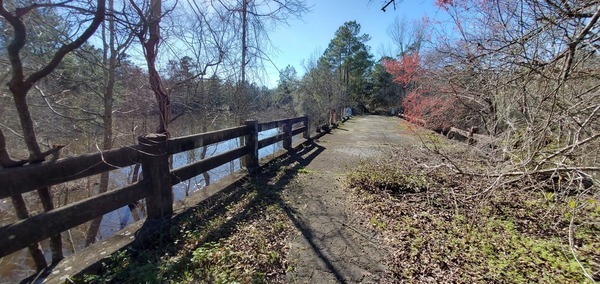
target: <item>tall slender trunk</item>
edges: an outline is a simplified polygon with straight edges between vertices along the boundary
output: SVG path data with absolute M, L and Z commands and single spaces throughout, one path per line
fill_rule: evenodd
M 244 108 L 245 92 L 246 75 L 247 57 L 247 31 L 248 27 L 247 18 L 247 8 L 249 0 L 243 0 L 242 9 L 242 43 L 241 74 L 241 78 L 239 88 L 237 92 L 238 96 L 236 104 L 236 111 L 237 119 L 236 123 L 240 123 L 243 118 L 245 114 L 243 108 Z
M 246 109 L 245 102 L 246 96 L 245 91 L 247 56 L 247 30 L 248 26 L 247 21 L 247 8 L 249 0 L 243 0 L 242 5 L 242 35 L 241 42 L 242 40 L 241 69 L 241 77 L 236 92 L 235 105 L 234 124 L 231 126 L 241 124 L 243 120 L 246 115 L 245 111 Z M 231 173 L 235 172 L 234 161 L 230 161 L 230 171 Z M 238 140 L 239 145 L 243 145 L 243 137 L 239 137 Z
M 241 80 L 242 84 L 245 83 L 246 77 L 245 70 L 246 72 L 246 68 L 247 36 L 247 9 L 248 1 L 250 0 L 243 0 L 242 9 L 242 51 Z
M 145 58 L 147 63 L 149 76 L 149 83 L 157 101 L 159 109 L 160 115 L 159 125 L 156 131 L 158 133 L 168 133 L 168 125 L 170 121 L 171 113 L 170 100 L 169 95 L 162 83 L 161 77 L 156 68 L 156 60 L 160 39 L 160 21 L 162 14 L 162 0 L 151 0 L 150 5 L 150 15 L 148 21 L 148 29 L 149 35 L 147 40 L 143 44 L 145 52 Z
M 37 271 L 40 271 L 47 267 L 47 263 L 45 259 L 44 255 L 39 244 L 40 243 L 33 243 L 28 246 L 28 249 L 34 261 Z M 16 212 L 17 218 L 21 220 L 26 219 L 30 217 L 24 200 L 22 195 L 16 195 L 11 197 L 12 204 Z
M 18 112 L 20 121 L 24 136 L 25 142 L 28 148 L 30 157 L 30 163 L 39 163 L 45 161 L 43 155 L 37 140 L 30 111 L 27 103 L 26 96 L 32 85 L 27 83 L 16 84 L 9 87 L 13 95 L 15 106 Z M 50 237 L 50 246 L 53 264 L 57 263 L 64 258 L 62 250 L 62 239 L 60 233 Z M 37 189 L 38 196 L 45 212 L 55 209 L 54 208 L 50 187 Z M 15 205 L 15 210 L 23 212 L 17 216 L 29 217 L 24 202 L 21 207 L 20 201 L 13 199 L 13 205 Z M 47 264 L 41 262 L 41 260 L 36 260 L 36 266 L 40 271 L 40 267 L 44 268 Z M 30 251 L 33 255 L 39 253 L 31 250 L 34 246 L 30 246 Z
M 207 151 L 208 149 L 208 145 L 207 147 L 206 145 L 202 147 L 200 155 L 200 160 L 202 160 L 206 158 Z M 211 185 L 210 184 L 210 176 L 209 172 L 206 172 L 202 173 L 205 182 L 205 186 Z M 208 132 L 208 127 L 206 124 L 207 119 L 206 114 L 203 114 L 204 118 L 203 121 L 202 132 Z
M 114 89 L 116 81 L 116 73 L 118 52 L 115 43 L 115 34 L 114 17 L 110 14 L 107 19 L 108 21 L 108 32 L 105 25 L 102 26 L 102 34 L 104 46 L 103 58 L 104 74 L 106 82 L 103 103 L 103 135 L 102 150 L 111 150 L 113 141 L 113 105 Z M 86 235 L 85 246 L 89 246 L 95 242 L 103 216 L 99 216 L 91 221 Z M 110 172 L 105 172 L 100 174 L 98 194 L 108 191 Z M 114 11 L 114 0 L 108 0 L 108 7 L 109 11 Z

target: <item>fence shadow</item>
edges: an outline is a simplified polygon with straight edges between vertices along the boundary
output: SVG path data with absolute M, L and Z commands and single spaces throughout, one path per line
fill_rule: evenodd
M 308 243 L 315 254 L 319 257 L 326 267 L 335 277 L 340 283 L 346 283 L 341 273 L 333 264 L 330 259 L 326 256 L 318 245 L 314 241 L 316 237 L 311 230 L 301 219 L 296 216 L 300 215 L 282 199 L 280 195 L 278 195 L 276 201 L 280 207 L 284 210 L 287 216 L 301 233 L 304 238 Z M 305 167 L 326 148 L 316 144 L 313 144 L 315 149 L 306 153 L 305 157 L 303 153 L 298 153 L 293 155 L 293 161 L 298 162 L 288 173 L 292 178 L 297 174 L 299 170 Z M 275 184 L 275 188 L 284 188 L 291 180 L 291 178 L 287 179 L 281 179 Z
M 132 267 L 120 267 L 124 269 L 137 270 L 134 266 L 142 263 L 157 267 L 160 263 L 160 257 L 148 258 L 148 255 L 160 256 L 165 255 L 170 255 L 182 250 L 187 250 L 186 255 L 178 260 L 169 264 L 173 267 L 181 266 L 191 258 L 193 249 L 183 247 L 183 241 L 178 244 L 174 241 L 186 238 L 186 232 L 205 227 L 215 218 L 226 214 L 230 205 L 244 200 L 251 189 L 257 193 L 240 211 L 209 231 L 204 238 L 198 240 L 199 245 L 210 242 L 217 242 L 222 239 L 226 239 L 234 233 L 239 225 L 249 222 L 259 217 L 261 212 L 271 205 L 275 205 L 281 208 L 293 224 L 308 242 L 312 249 L 330 271 L 343 283 L 343 277 L 328 258 L 313 241 L 315 237 L 311 229 L 307 226 L 297 217 L 297 213 L 281 196 L 282 192 L 295 176 L 325 150 L 326 148 L 315 143 L 306 143 L 297 150 L 284 155 L 268 163 L 257 173 L 250 176 L 240 184 L 227 188 L 175 217 L 170 221 L 165 221 L 158 223 L 146 222 L 136 235 L 140 239 L 127 249 L 132 259 L 128 262 Z M 106 267 L 94 267 L 91 272 L 106 269 Z M 148 238 L 146 234 L 152 234 L 157 237 Z M 185 230 L 181 227 L 185 223 Z

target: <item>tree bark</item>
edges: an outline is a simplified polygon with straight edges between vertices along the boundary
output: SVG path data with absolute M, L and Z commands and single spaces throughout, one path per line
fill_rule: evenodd
M 235 114 L 236 118 L 234 123 L 240 123 L 245 115 L 243 108 L 244 108 L 245 92 L 246 75 L 247 57 L 247 31 L 248 27 L 247 16 L 247 9 L 249 0 L 242 0 L 242 35 L 241 42 L 242 46 L 241 63 L 241 76 L 238 89 L 236 93 L 237 95 L 235 103 Z
M 40 243 L 33 243 L 28 246 L 28 249 L 33 259 L 36 266 L 37 271 L 40 271 L 47 267 L 47 263 L 43 253 L 39 244 Z M 17 195 L 10 197 L 14 208 L 17 215 L 17 218 L 21 220 L 26 219 L 30 217 L 24 200 L 22 195 Z
M 27 29 L 21 18 L 37 6 L 18 7 L 13 14 L 6 9 L 2 0 L 0 0 L 0 15 L 13 27 L 13 37 L 7 45 L 7 52 L 11 67 L 11 79 L 7 85 L 13 96 L 14 103 L 17 110 L 25 142 L 29 152 L 29 163 L 41 163 L 45 158 L 37 141 L 33 120 L 27 102 L 27 95 L 32 86 L 37 82 L 51 73 L 68 53 L 78 48 L 91 37 L 104 19 L 105 11 L 105 0 L 97 0 L 97 9 L 90 25 L 76 38 L 72 42 L 62 45 L 53 55 L 51 60 L 44 66 L 26 77 L 20 53 L 27 41 Z M 52 252 L 52 262 L 56 263 L 63 259 L 61 234 L 49 238 Z M 43 188 L 37 190 L 41 202 L 45 211 L 54 209 L 50 188 Z M 29 218 L 29 215 L 22 196 L 13 196 L 12 200 L 19 219 Z M 47 265 L 43 256 L 39 257 L 39 244 L 33 244 L 29 246 L 30 252 L 34 258 L 38 270 L 44 269 Z M 0 151 L 2 153 L 6 152 L 6 145 Z
M 106 37 L 107 31 L 103 25 L 103 40 L 104 44 L 103 63 L 105 67 L 104 76 L 106 80 L 106 84 L 103 101 L 103 137 L 102 150 L 110 150 L 113 145 L 113 105 L 114 89 L 116 81 L 116 74 L 118 51 L 115 45 L 115 29 L 113 12 L 108 17 L 108 43 Z M 100 216 L 91 221 L 86 235 L 85 246 L 87 247 L 95 242 L 103 217 L 104 216 Z M 100 175 L 98 194 L 108 191 L 109 184 L 110 172 L 105 172 Z M 114 11 L 114 0 L 108 0 L 108 8 L 110 12 Z
M 148 30 L 149 36 L 146 42 L 143 39 L 143 35 L 141 35 L 146 60 L 148 68 L 149 79 L 149 83 L 157 101 L 160 115 L 159 120 L 159 124 L 156 131 L 158 133 L 168 133 L 168 125 L 170 121 L 171 112 L 169 95 L 162 83 L 161 77 L 157 70 L 155 61 L 157 56 L 159 43 L 160 43 L 160 22 L 162 14 L 162 0 L 150 0 L 150 14 L 147 20 Z
M 0 128 L 0 167 L 3 168 L 8 168 L 13 167 L 20 166 L 26 163 L 28 161 L 23 160 L 19 161 L 20 160 L 13 160 L 10 156 L 7 149 L 6 144 L 5 137 L 3 134 L 2 130 Z
M 29 151 L 30 158 L 29 159 L 30 163 L 39 163 L 44 161 L 45 159 L 37 141 L 32 119 L 27 102 L 26 97 L 31 85 L 26 83 L 19 83 L 8 87 L 13 94 L 14 103 L 18 113 L 26 144 Z M 64 258 L 62 250 L 62 239 L 60 234 L 50 237 L 50 245 L 53 264 L 57 263 Z M 54 206 L 50 189 L 50 187 L 37 189 L 37 192 L 44 211 L 47 212 L 54 209 Z

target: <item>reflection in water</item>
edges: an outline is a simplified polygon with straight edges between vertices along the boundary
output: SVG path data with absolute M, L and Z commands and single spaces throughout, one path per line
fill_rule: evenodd
M 204 147 L 198 148 L 173 155 L 172 160 L 172 168 L 176 169 L 200 160 L 202 156 L 202 151 L 206 152 L 205 158 L 211 157 L 239 147 L 240 147 L 240 138 L 236 138 L 207 146 L 205 150 Z M 98 239 L 104 239 L 111 236 L 116 232 L 122 229 L 126 226 L 134 222 L 129 207 L 125 206 L 104 216 L 100 229 Z M 173 186 L 173 193 L 174 201 L 181 200 L 190 194 L 206 186 L 206 179 L 204 175 L 200 175 Z M 215 182 L 226 176 L 238 171 L 241 169 L 240 159 L 237 159 L 207 172 L 210 181 Z M 111 179 L 115 181 L 114 185 L 117 188 L 127 185 L 127 177 L 132 175 L 133 166 L 124 168 L 120 169 L 116 175 L 111 174 Z M 259 150 L 259 159 L 273 154 L 282 148 L 282 143 L 280 142 Z M 259 132 L 259 140 L 267 138 L 279 134 L 279 129 L 276 128 L 265 131 Z
M 220 166 L 208 172 L 173 186 L 174 201 L 179 201 L 195 191 L 200 190 L 210 182 L 215 182 L 232 173 L 241 170 L 240 158 Z M 35 272 L 34 265 L 26 248 L 0 259 L 0 283 L 11 283 L 19 281 Z M 145 205 L 143 200 L 136 206 L 126 206 L 104 215 L 98 235 L 98 240 L 106 239 L 135 221 L 135 215 L 144 216 Z M 172 160 L 172 168 L 175 169 L 200 160 L 211 157 L 236 148 L 240 146 L 240 138 L 235 138 L 226 141 L 173 155 Z M 63 239 L 67 242 L 64 249 L 66 257 L 76 251 L 83 249 L 85 238 L 84 234 L 86 225 L 85 224 L 63 233 Z M 114 170 L 110 172 L 110 188 L 120 188 L 129 184 L 137 174 L 134 166 Z M 15 221 L 14 216 L 8 212 L 13 209 L 9 199 L 2 199 L 0 203 L 0 225 L 11 223 Z M 263 158 L 273 154 L 282 148 L 282 141 L 259 150 L 259 158 Z M 279 128 L 259 132 L 259 140 L 280 134 Z M 40 243 L 44 252 L 48 259 L 50 255 L 49 247 L 46 240 Z M 80 190 L 78 199 L 86 198 L 89 193 L 84 190 Z M 70 199 L 76 200 L 74 196 Z

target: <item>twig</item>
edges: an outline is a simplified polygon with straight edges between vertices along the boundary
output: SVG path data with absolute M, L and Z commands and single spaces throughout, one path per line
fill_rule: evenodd
M 364 237 L 365 238 L 370 242 L 374 243 L 372 240 L 375 235 L 371 236 L 365 233 L 360 231 L 352 226 L 349 225 L 345 223 L 338 220 L 335 220 L 343 226 L 348 228 Z
M 568 236 L 569 244 L 569 248 L 575 260 L 579 266 L 582 270 L 585 276 L 593 282 L 591 283 L 596 283 L 596 282 L 586 269 L 581 263 L 578 259 L 576 253 L 573 248 L 574 246 L 573 226 L 575 215 L 575 211 L 576 207 L 574 207 L 571 213 L 571 217 L 569 227 L 569 238 Z
M 552 168 L 540 170 L 531 171 L 531 172 L 520 171 L 500 173 L 490 174 L 483 174 L 471 172 L 461 172 L 461 174 L 470 176 L 485 177 L 503 177 L 518 176 L 531 175 L 548 173 L 559 172 L 582 171 L 589 171 L 600 172 L 600 167 L 586 166 L 588 167 L 570 167 Z
M 391 4 L 393 3 L 394 5 L 394 10 L 396 6 L 395 1 L 396 0 L 389 0 L 389 2 L 382 7 L 381 10 L 384 12 L 386 12 L 386 8 Z

